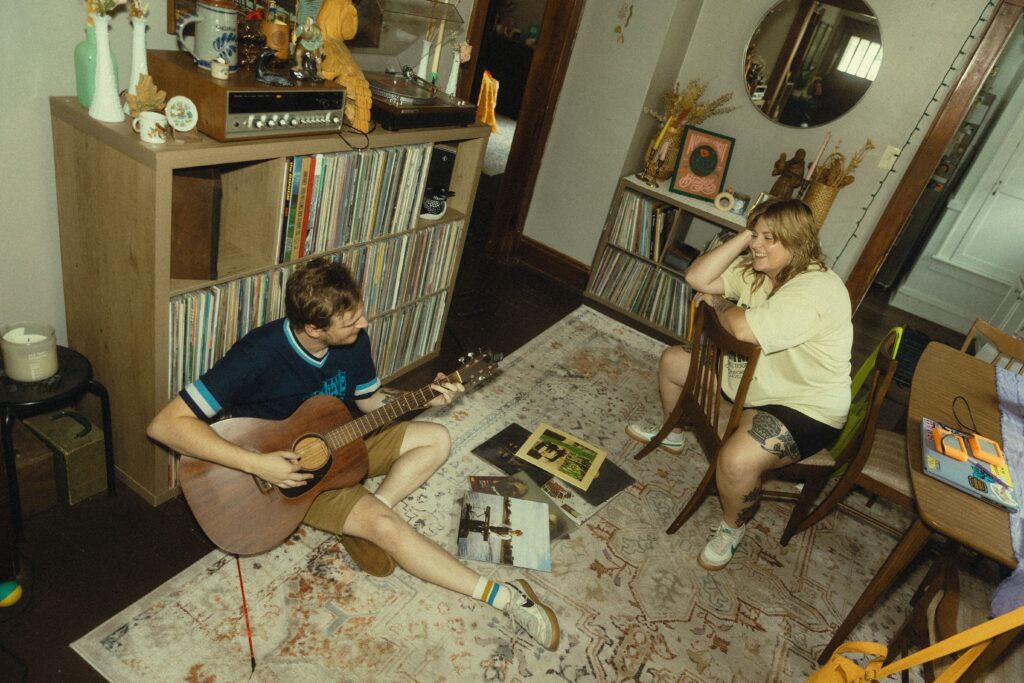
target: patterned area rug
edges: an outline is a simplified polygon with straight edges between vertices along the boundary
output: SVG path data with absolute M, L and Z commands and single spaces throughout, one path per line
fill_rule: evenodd
M 72 648 L 112 681 L 609 681 L 804 681 L 814 660 L 896 540 L 848 514 L 836 514 L 782 548 L 777 542 L 790 508 L 785 503 L 765 502 L 728 569 L 710 574 L 695 563 L 709 529 L 721 516 L 714 497 L 674 536 L 663 532 L 703 474 L 706 462 L 694 443 L 681 457 L 658 451 L 638 463 L 630 457 L 639 449 L 623 434 L 626 422 L 658 414 L 655 375 L 662 344 L 583 306 L 504 360 L 500 377 L 446 409 L 421 416 L 448 425 L 454 441 L 452 457 L 424 487 L 396 508 L 421 531 L 449 549 L 454 549 L 458 507 L 469 475 L 500 474 L 469 451 L 513 420 L 529 428 L 545 420 L 598 445 L 638 480 L 570 536 L 553 543 L 553 572 L 526 572 L 531 583 L 559 614 L 562 636 L 558 652 L 539 649 L 499 611 L 424 583 L 399 570 L 383 580 L 359 572 L 334 537 L 304 527 L 274 552 L 241 560 L 257 664 L 252 676 L 234 558 L 216 551 L 74 643 Z M 851 639 L 888 640 L 902 619 L 906 604 L 924 569 L 919 566 L 853 633 Z M 524 574 L 520 570 L 473 562 L 479 572 L 502 581 Z M 878 503 L 871 512 L 902 528 L 909 521 Z

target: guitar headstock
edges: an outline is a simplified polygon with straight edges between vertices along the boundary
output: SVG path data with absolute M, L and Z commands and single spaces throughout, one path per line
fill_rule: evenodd
M 485 350 L 477 350 L 459 358 L 460 368 L 448 376 L 450 381 L 462 383 L 467 389 L 489 380 L 499 372 L 498 362 L 503 358 L 503 354 Z

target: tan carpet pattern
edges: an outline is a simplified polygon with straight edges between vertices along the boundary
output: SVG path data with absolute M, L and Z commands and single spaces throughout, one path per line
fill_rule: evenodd
M 562 635 L 558 652 L 543 651 L 495 609 L 418 581 L 400 569 L 383 580 L 359 573 L 335 538 L 305 527 L 272 553 L 242 560 L 257 662 L 253 681 L 804 681 L 815 657 L 896 540 L 847 514 L 834 515 L 784 548 L 777 543 L 790 506 L 769 502 L 762 507 L 731 566 L 713 574 L 699 568 L 695 559 L 721 511 L 714 497 L 674 536 L 663 532 L 701 476 L 706 462 L 694 445 L 679 457 L 659 451 L 639 463 L 630 457 L 638 448 L 623 433 L 626 422 L 658 414 L 654 377 L 662 344 L 583 306 L 502 362 L 502 375 L 449 408 L 422 416 L 448 425 L 453 437 L 453 455 L 426 486 L 395 508 L 425 534 L 449 549 L 454 548 L 459 500 L 469 475 L 500 474 L 469 451 L 513 420 L 529 428 L 545 420 L 598 445 L 638 480 L 570 536 L 553 544 L 553 573 L 529 572 L 479 562 L 472 565 L 485 575 L 504 581 L 524 574 L 560 616 Z M 250 681 L 249 658 L 234 558 L 215 551 L 149 595 L 106 621 L 72 645 L 92 665 L 112 681 Z M 854 638 L 887 639 L 896 628 L 923 567 L 919 568 L 854 631 Z M 900 527 L 906 520 L 880 503 L 872 509 Z

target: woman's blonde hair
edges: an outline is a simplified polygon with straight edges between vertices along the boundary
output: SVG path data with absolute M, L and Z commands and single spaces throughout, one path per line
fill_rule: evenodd
M 753 209 L 748 216 L 747 221 L 748 229 L 752 229 L 758 220 L 762 220 L 778 242 L 788 250 L 792 257 L 790 263 L 782 268 L 774 281 L 769 297 L 788 281 L 799 274 L 812 270 L 827 271 L 817 232 L 817 226 L 810 208 L 799 199 L 766 201 Z M 748 253 L 741 262 L 744 274 L 750 273 L 753 278 L 752 290 L 764 285 L 768 275 L 753 270 L 753 256 Z

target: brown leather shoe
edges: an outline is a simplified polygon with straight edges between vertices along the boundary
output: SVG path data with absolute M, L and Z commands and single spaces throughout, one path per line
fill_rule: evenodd
M 354 562 L 365 572 L 373 576 L 384 577 L 393 573 L 396 565 L 393 559 L 382 549 L 372 542 L 361 538 L 349 535 L 341 535 L 340 540 Z

